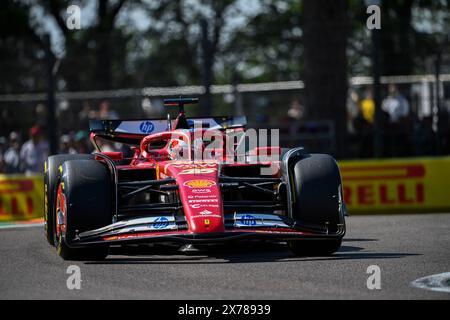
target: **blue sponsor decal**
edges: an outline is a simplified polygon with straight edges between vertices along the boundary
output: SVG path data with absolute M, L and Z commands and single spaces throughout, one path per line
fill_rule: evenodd
M 256 224 L 256 218 L 253 216 L 249 214 L 246 214 L 242 216 L 241 219 L 242 224 L 246 225 L 247 226 L 255 226 Z
M 169 226 L 169 220 L 165 217 L 159 217 L 157 218 L 156 218 L 152 227 L 156 229 L 163 229 Z
M 154 131 L 154 127 L 155 128 L 153 123 L 149 121 L 145 121 L 141 123 L 139 127 L 141 132 L 147 134 L 148 134 Z

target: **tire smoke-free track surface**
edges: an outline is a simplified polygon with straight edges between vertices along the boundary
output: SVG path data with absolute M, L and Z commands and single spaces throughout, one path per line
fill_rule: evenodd
M 44 237 L 43 227 L 0 229 L 0 295 L 1 299 L 166 299 L 450 299 L 450 294 L 430 291 L 412 287 L 411 282 L 418 278 L 450 271 L 450 214 L 430 214 L 424 215 L 354 216 L 347 218 L 348 231 L 340 251 L 331 257 L 297 258 L 283 244 L 241 245 L 235 250 L 220 248 L 196 251 L 181 252 L 168 248 L 133 249 L 126 256 L 124 250 L 114 248 L 111 255 L 104 262 L 67 262 L 58 257 L 54 249 L 48 245 Z M 74 264 L 80 266 L 82 283 L 80 290 L 69 290 L 66 285 L 67 277 L 67 267 Z M 375 264 L 381 268 L 381 290 L 371 290 L 367 289 L 367 267 Z

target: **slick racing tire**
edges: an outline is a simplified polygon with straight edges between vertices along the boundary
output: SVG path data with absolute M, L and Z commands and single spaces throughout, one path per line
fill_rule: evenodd
M 336 233 L 344 220 L 343 214 L 342 185 L 341 178 L 338 166 L 336 162 L 331 156 L 323 154 L 304 154 L 293 167 L 291 172 L 294 190 L 293 199 L 293 216 L 300 224 L 312 227 L 327 228 L 329 234 Z M 324 255 L 329 255 L 339 250 L 342 242 L 342 237 L 338 238 L 314 240 L 301 240 L 288 242 L 289 246 L 294 253 L 301 256 Z
M 55 208 L 53 204 L 55 203 L 56 191 L 58 179 L 59 172 L 59 168 L 64 162 L 69 160 L 88 159 L 94 159 L 94 156 L 89 154 L 63 154 L 59 155 L 50 156 L 45 163 L 44 178 L 44 227 L 46 238 L 49 244 L 53 246 L 55 245 L 54 232 L 55 224 L 54 220 L 55 212 Z
M 74 239 L 77 233 L 103 227 L 112 223 L 111 178 L 108 168 L 100 162 L 93 160 L 72 160 L 64 162 L 58 179 L 55 216 L 56 226 L 54 235 L 58 254 L 65 260 L 103 260 L 108 254 L 108 246 L 82 247 L 71 247 L 71 243 Z

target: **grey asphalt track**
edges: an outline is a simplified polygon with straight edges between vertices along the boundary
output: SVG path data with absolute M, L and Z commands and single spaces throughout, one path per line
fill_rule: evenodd
M 340 251 L 331 257 L 297 258 L 282 244 L 241 246 L 235 251 L 220 249 L 170 253 L 160 248 L 130 252 L 133 255 L 124 255 L 123 250 L 117 249 L 103 262 L 66 262 L 59 258 L 53 248 L 48 245 L 44 239 L 42 227 L 0 230 L 0 299 L 209 299 L 450 299 L 450 293 L 441 293 L 411 287 L 410 283 L 417 278 L 450 271 L 450 214 L 429 214 L 425 215 L 355 216 L 347 218 L 348 231 Z M 69 290 L 66 285 L 67 267 L 76 263 L 81 269 L 81 290 Z M 381 270 L 381 290 L 368 290 L 366 283 L 369 276 L 366 272 L 369 265 L 378 265 Z

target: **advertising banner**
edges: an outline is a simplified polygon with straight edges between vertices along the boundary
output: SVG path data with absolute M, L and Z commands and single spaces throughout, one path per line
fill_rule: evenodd
M 450 210 L 450 156 L 440 158 L 430 158 L 379 160 L 349 161 L 340 161 L 339 163 L 343 180 L 344 198 L 350 214 L 355 213 L 389 213 L 412 212 L 433 212 Z
M 43 217 L 44 207 L 44 188 L 43 175 L 30 176 L 20 175 L 0 175 L 0 222 L 11 221 L 16 221 L 31 220 Z

